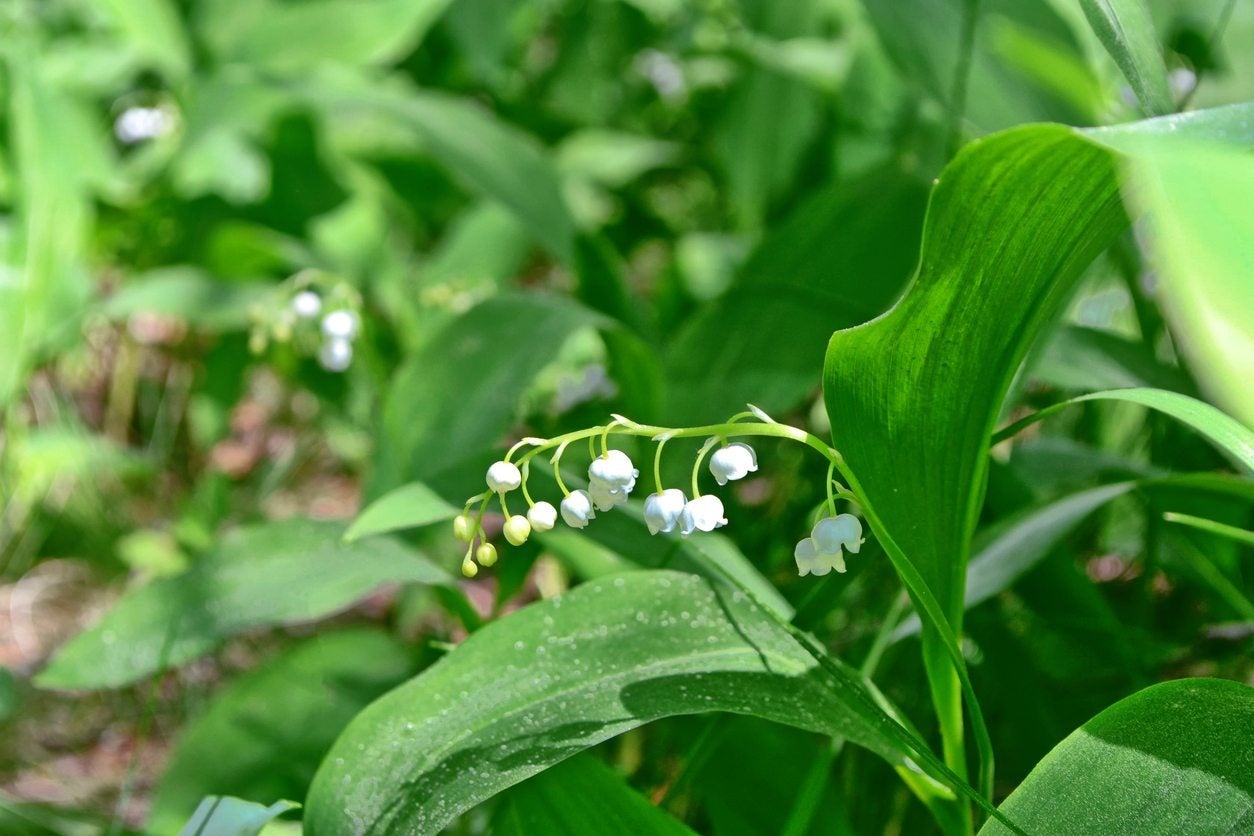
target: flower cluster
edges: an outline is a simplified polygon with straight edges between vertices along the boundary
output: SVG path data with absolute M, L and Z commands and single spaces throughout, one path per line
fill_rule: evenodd
M 301 271 L 275 291 L 284 300 L 276 305 L 257 305 L 252 312 L 254 323 L 251 345 L 255 353 L 262 353 L 271 340 L 278 343 L 291 343 L 299 354 L 316 356 L 320 365 L 329 372 L 343 372 L 351 365 L 354 342 L 361 332 L 360 299 L 356 291 L 342 281 L 336 281 L 316 271 Z
M 761 435 L 802 441 L 827 455 L 834 465 L 836 453 L 806 432 L 775 423 L 754 407 L 719 426 L 681 429 L 644 426 L 617 415 L 611 424 L 550 439 L 524 438 L 501 459 L 490 466 L 485 475 L 487 491 L 471 498 L 454 522 L 454 535 L 468 545 L 462 566 L 465 575 L 474 576 L 480 566 L 492 566 L 498 558 L 496 549 L 483 535 L 482 520 L 489 503 L 496 498 L 505 517 L 503 536 L 516 547 L 526 542 L 533 531 L 548 532 L 557 524 L 558 515 L 571 528 L 584 529 L 600 514 L 627 504 L 641 474 L 626 452 L 608 447 L 607 439 L 612 432 L 649 437 L 657 444 L 654 466 L 655 491 L 643 500 L 643 517 L 650 534 L 677 532 L 684 536 L 714 530 L 727 524 L 723 502 L 714 494 L 700 494 L 697 475 L 709 451 L 709 472 L 721 487 L 759 470 L 756 453 L 748 443 L 728 441 L 728 436 Z M 829 467 L 827 505 L 830 515 L 816 523 L 810 536 L 799 543 L 795 553 L 799 574 L 827 575 L 832 569 L 844 573 L 844 550 L 856 555 L 863 541 L 861 523 L 851 514 L 836 515 Z M 661 450 L 671 438 L 708 436 L 693 468 L 691 500 L 681 488 L 663 488 L 660 470 Z M 598 434 L 601 438 L 601 453 L 594 454 L 587 470 L 587 489 L 568 490 L 562 479 L 560 460 L 570 442 L 586 438 L 592 446 Z M 527 486 L 529 463 L 536 454 L 553 447 L 554 476 L 563 496 L 558 509 L 548 501 L 533 501 Z M 525 515 L 510 513 L 508 495 L 520 489 L 528 509 Z M 764 424 L 736 423 L 750 415 L 764 419 Z M 527 445 L 533 448 L 514 459 L 516 453 Z

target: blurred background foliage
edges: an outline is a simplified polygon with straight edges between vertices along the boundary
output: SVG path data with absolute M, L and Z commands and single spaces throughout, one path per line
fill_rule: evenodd
M 1023 122 L 1109 125 L 1145 115 L 1076 3 L 1065 0 L 984 0 L 965 52 L 962 0 L 70 0 L 0 2 L 0 746 L 0 831 L 178 830 L 205 794 L 300 800 L 323 752 L 356 711 L 493 616 L 619 565 L 665 565 L 674 555 L 628 519 L 516 551 L 485 579 L 450 581 L 461 555 L 441 525 L 373 543 L 342 577 L 309 557 L 333 546 L 360 506 L 416 479 L 453 504 L 474 491 L 506 440 L 600 423 L 613 410 L 659 424 L 710 423 L 752 403 L 825 434 L 818 386 L 830 332 L 876 317 L 898 297 L 916 264 L 929 186 L 960 143 Z M 1038 547 L 968 614 L 969 660 L 999 747 L 999 790 L 1012 789 L 1049 748 L 1101 708 L 1153 681 L 1190 674 L 1251 680 L 1250 561 L 1236 541 L 1162 523 L 1164 510 L 1250 527 L 1248 483 L 1207 487 L 1162 479 L 1168 472 L 1226 470 L 1226 460 L 1183 428 L 1133 405 L 1086 403 L 995 449 L 977 549 L 1008 536 Z M 589 766 L 569 781 L 631 786 L 703 833 L 921 832 L 928 813 L 869 752 L 845 749 L 834 767 L 820 738 L 743 717 L 667 719 L 599 747 L 613 774 Z M 1095 389 L 1145 385 L 1206 397 L 1250 422 L 1250 331 L 1182 357 L 1177 332 L 1207 336 L 1232 309 L 1163 295 L 1141 254 L 1139 225 L 1091 267 L 1079 294 L 1021 371 L 1007 418 Z M 757 566 L 842 659 L 884 653 L 877 678 L 907 715 L 927 717 L 926 687 L 908 623 L 886 647 L 874 640 L 899 591 L 888 562 L 869 558 L 822 580 L 792 578 L 793 533 L 822 498 L 814 463 L 767 445 L 763 472 L 731 499 L 736 539 L 709 547 Z M 1254 7 L 1239 2 L 1149 2 L 1177 109 L 1254 100 Z M 154 604 L 118 629 L 148 632 L 115 669 L 88 645 L 30 681 L 62 642 L 144 588 Z M 308 288 L 358 322 L 346 370 L 327 368 L 327 339 L 292 304 Z M 202 644 L 184 650 L 165 645 L 162 623 L 213 583 L 240 593 L 212 603 Z M 549 789 L 537 778 L 458 824 L 466 832 L 521 827 Z M 1200 234 L 1249 240 L 1235 196 Z M 1204 292 L 1250 308 L 1249 271 L 1240 282 Z

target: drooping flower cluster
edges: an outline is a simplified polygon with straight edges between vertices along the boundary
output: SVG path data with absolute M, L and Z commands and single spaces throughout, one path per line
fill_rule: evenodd
M 277 304 L 258 304 L 251 311 L 254 323 L 250 343 L 254 353 L 262 353 L 270 341 L 292 344 L 298 354 L 316 356 L 320 365 L 329 372 L 344 372 L 352 362 L 354 343 L 361 332 L 360 297 L 352 287 L 316 271 L 309 270 L 296 274 L 274 291 L 281 301 Z
M 723 503 L 717 495 L 699 493 L 697 474 L 707 453 L 717 445 L 709 459 L 709 472 L 720 486 L 742 479 L 758 470 L 756 452 L 746 442 L 728 442 L 727 436 L 762 435 L 804 441 L 835 460 L 835 452 L 801 430 L 783 427 L 751 406 L 751 412 L 739 414 L 726 424 L 688 430 L 643 426 L 617 415 L 611 424 L 550 439 L 524 438 L 503 459 L 492 464 L 484 475 L 487 491 L 471 498 L 454 522 L 454 535 L 468 545 L 462 568 L 467 577 L 477 574 L 478 566 L 491 566 L 497 559 L 496 549 L 483 535 L 482 521 L 489 502 L 496 497 L 506 518 L 501 532 L 508 542 L 518 547 L 528 540 L 532 532 L 549 532 L 557 523 L 558 515 L 570 528 L 585 529 L 597 516 L 627 504 L 641 474 L 625 451 L 609 448 L 607 440 L 611 432 L 650 437 L 658 444 L 654 465 L 655 491 L 643 500 L 643 517 L 650 534 L 678 532 L 683 536 L 712 531 L 728 524 Z M 845 572 L 844 550 L 856 555 L 863 541 L 861 525 L 852 514 L 836 515 L 829 469 L 828 506 L 830 515 L 816 524 L 810 536 L 798 544 L 795 554 L 800 575 Z M 660 472 L 661 449 L 672 437 L 695 437 L 710 433 L 693 467 L 692 499 L 680 488 L 663 488 Z M 527 489 L 529 462 L 541 451 L 556 447 L 553 472 L 563 496 L 558 509 L 546 501 L 534 502 Z M 560 459 L 570 442 L 586 438 L 590 445 L 601 435 L 601 453 L 593 457 L 587 469 L 587 487 L 570 491 L 562 481 Z M 510 513 L 507 495 L 520 489 L 528 507 L 526 515 Z M 746 425 L 735 422 L 750 415 L 764 419 L 765 424 Z M 521 447 L 534 447 L 511 461 Z M 471 512 L 476 502 L 479 506 L 477 515 Z

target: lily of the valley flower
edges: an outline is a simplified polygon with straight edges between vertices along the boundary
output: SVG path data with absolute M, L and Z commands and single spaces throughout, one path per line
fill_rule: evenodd
M 358 317 L 353 311 L 340 309 L 330 312 L 323 318 L 321 325 L 322 331 L 328 338 L 350 340 L 356 337 L 360 324 Z
M 646 498 L 644 506 L 644 516 L 646 524 L 651 534 L 655 534 L 659 532 L 670 533 L 679 522 L 686 503 L 685 493 L 678 489 L 668 489 L 658 493 L 654 493 Z
M 811 574 L 822 576 L 833 570 L 842 573 L 846 571 L 843 550 L 857 555 L 863 542 L 861 522 L 851 514 L 841 514 L 821 520 L 813 527 L 810 537 L 804 539 L 797 544 L 794 554 L 800 576 Z
M 610 450 L 593 460 L 588 469 L 589 487 L 588 492 L 593 502 L 598 510 L 608 510 L 625 503 L 630 493 L 634 488 L 639 472 L 625 453 L 619 450 Z
M 580 490 L 572 491 L 561 503 L 560 508 L 562 519 L 572 528 L 581 529 L 586 527 L 589 521 L 596 516 L 592 500 L 587 492 Z
M 522 478 L 521 473 L 517 466 L 512 463 L 504 461 L 498 461 L 490 466 L 486 475 L 486 483 L 493 492 L 501 493 L 511 491 L 518 488 L 521 484 Z
M 352 343 L 348 339 L 332 337 L 323 342 L 320 348 L 318 357 L 320 365 L 328 371 L 341 372 L 347 369 L 351 362 L 353 353 Z
M 546 501 L 536 502 L 528 511 L 527 518 L 531 526 L 535 531 L 542 532 L 549 531 L 555 526 L 558 512 L 552 504 Z
M 696 531 L 710 532 L 727 524 L 727 520 L 724 516 L 724 505 L 717 496 L 707 494 L 688 501 L 684 506 L 680 516 L 680 527 L 682 535 L 688 535 Z
M 529 538 L 531 531 L 531 525 L 527 518 L 521 515 L 513 515 L 504 523 L 503 532 L 505 537 L 512 545 L 521 546 Z
M 315 292 L 308 289 L 297 294 L 292 301 L 292 310 L 299 317 L 305 319 L 311 319 L 320 313 L 322 306 L 321 297 Z
M 628 490 L 621 488 L 612 488 L 601 482 L 593 482 L 589 484 L 588 492 L 597 510 L 606 511 L 628 502 Z
M 496 548 L 490 543 L 484 542 L 478 548 L 475 553 L 475 557 L 479 564 L 485 567 L 490 567 L 495 564 L 498 556 Z
M 730 444 L 714 452 L 711 457 L 709 468 L 719 485 L 724 485 L 729 481 L 734 481 L 743 478 L 749 473 L 758 470 L 755 451 L 748 445 L 740 442 Z

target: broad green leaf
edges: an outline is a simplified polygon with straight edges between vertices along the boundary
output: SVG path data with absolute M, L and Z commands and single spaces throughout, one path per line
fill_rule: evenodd
M 521 396 L 531 387 L 538 373 L 556 358 L 561 347 L 577 330 L 600 323 L 600 317 L 570 302 L 552 297 L 519 294 L 491 298 L 450 323 L 397 371 L 383 408 L 382 431 L 372 484 L 372 496 L 418 477 L 431 485 L 453 468 L 483 457 L 484 451 L 492 449 L 515 420 Z
M 660 834 L 674 836 L 693 834 L 692 830 L 653 805 L 631 788 L 609 767 L 589 755 L 577 755 L 528 779 L 507 792 L 493 819 L 493 833 L 497 836 L 532 836 L 536 834 L 575 836 L 592 833 L 637 836 L 641 834 Z
M 1163 363 L 1154 356 L 1151 348 L 1141 341 L 1128 339 L 1107 331 L 1079 326 L 1069 325 L 1060 328 L 1052 335 L 1041 355 L 1031 367 L 1031 376 L 1050 385 L 1073 391 L 1083 391 L 1135 387 L 1151 387 L 1193 394 L 1195 389 L 1188 377 L 1181 369 Z
M 1175 110 L 1161 50 L 1145 0 L 1080 0 L 1080 4 L 1090 24 L 1134 91 L 1147 115 L 1165 115 Z
M 280 72 L 307 73 L 311 67 L 327 62 L 361 65 L 386 63 L 402 57 L 417 45 L 450 4 L 452 0 L 310 0 L 297 4 L 273 0 L 216 0 L 202 5 L 199 30 L 214 54 L 222 63 L 245 63 Z
M 249 308 L 265 299 L 273 286 L 263 283 L 243 283 L 222 281 L 195 267 L 166 267 L 133 277 L 101 305 L 102 312 L 111 319 L 123 320 L 136 313 L 152 313 L 181 318 L 193 326 L 212 331 L 242 330 L 249 325 Z
M 753 254 L 728 292 L 690 318 L 667 349 L 667 419 L 678 423 L 719 420 L 751 401 L 770 411 L 790 408 L 813 392 L 824 345 L 834 326 L 849 326 L 871 319 L 888 307 L 904 285 L 916 255 L 925 199 L 925 185 L 915 178 L 893 171 L 879 171 L 852 183 L 827 190 L 806 203 L 774 231 Z
M 300 808 L 299 804 L 289 801 L 280 801 L 268 806 L 231 797 L 221 796 L 213 796 L 204 798 L 192 816 L 179 832 L 180 836 L 256 836 L 271 821 L 286 812 Z
M 1141 691 L 1106 709 L 1058 744 L 1001 805 L 1001 811 L 1028 833 L 1126 834 L 1231 833 L 1248 832 L 1254 807 L 1254 689 L 1237 682 L 1215 679 L 1185 679 L 1158 684 Z M 989 836 L 1010 832 L 998 822 L 990 821 L 980 832 Z
M 867 682 L 838 662 L 822 667 L 778 622 L 740 592 L 719 588 L 698 577 L 661 570 L 608 577 L 584 584 L 567 595 L 527 607 L 481 629 L 427 671 L 371 705 L 352 722 L 324 760 L 308 797 L 306 833 L 434 833 L 459 814 L 503 789 L 598 742 L 660 717 L 710 711 L 750 714 L 816 732 L 845 737 L 900 765 L 906 757 L 928 763 L 926 751 L 911 751 L 903 728 L 888 718 Z
M 181 576 L 154 581 L 125 595 L 98 623 L 63 646 L 34 681 L 39 687 L 65 689 L 109 688 L 122 686 L 211 652 L 226 639 L 247 629 L 312 621 L 338 612 L 381 586 L 392 583 L 446 584 L 450 576 L 418 553 L 387 537 L 342 544 L 343 525 L 297 519 L 239 529 L 225 536 L 220 544 Z
M 994 441 L 1010 437 L 1028 425 L 1077 403 L 1098 400 L 1115 400 L 1138 404 L 1166 414 L 1197 431 L 1235 463 L 1249 472 L 1254 473 L 1254 431 L 1209 404 L 1179 393 L 1154 389 L 1134 388 L 1091 393 L 1067 400 L 1041 410 L 998 431 L 994 437 Z
M 423 483 L 413 482 L 388 492 L 372 503 L 357 516 L 344 534 L 344 542 L 351 542 L 371 535 L 380 534 L 402 529 L 420 527 L 450 519 L 458 514 L 458 509 L 450 504 Z
M 104 0 L 100 5 L 102 11 L 112 22 L 136 53 L 166 74 L 171 81 L 180 81 L 186 76 L 191 64 L 190 46 L 176 4 L 171 0 Z
M 303 798 L 321 759 L 347 723 L 371 701 L 412 674 L 415 668 L 412 651 L 385 634 L 366 630 L 348 630 L 311 638 L 225 687 L 180 734 L 155 795 L 147 824 L 149 832 L 173 833 L 206 795 L 227 795 L 250 801 L 267 801 L 274 798 Z

